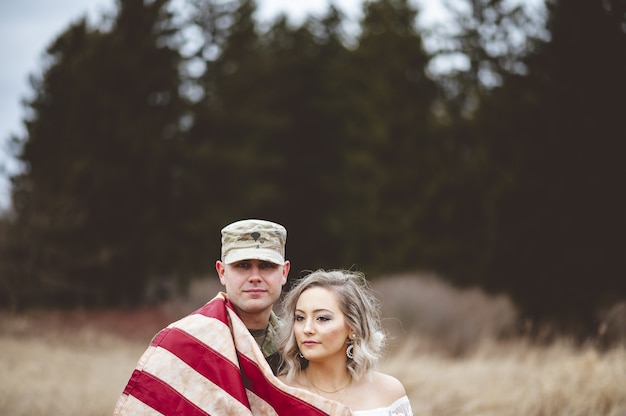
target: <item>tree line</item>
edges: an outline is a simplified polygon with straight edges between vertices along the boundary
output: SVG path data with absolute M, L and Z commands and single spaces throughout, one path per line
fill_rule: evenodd
M 26 101 L 25 136 L 13 138 L 16 156 L 25 169 L 12 177 L 12 208 L 0 219 L 0 303 L 8 307 L 135 305 L 146 301 L 146 292 L 173 281 L 183 290 L 192 277 L 211 274 L 220 249 L 220 227 L 240 218 L 257 217 L 278 221 L 288 228 L 287 255 L 295 272 L 320 268 L 357 267 L 373 278 L 406 271 L 430 270 L 461 286 L 478 285 L 488 290 L 509 293 L 529 319 L 555 320 L 576 331 L 592 329 L 598 311 L 626 296 L 621 258 L 625 250 L 623 186 L 624 98 L 626 94 L 626 1 L 621 0 L 547 1 L 543 26 L 535 27 L 526 9 L 500 0 L 466 0 L 457 15 L 455 31 L 446 33 L 437 51 L 424 48 L 425 30 L 415 23 L 420 10 L 407 0 L 365 1 L 357 33 L 346 32 L 345 15 L 331 5 L 325 14 L 294 26 L 283 15 L 266 26 L 256 20 L 254 0 L 187 0 L 183 13 L 167 0 L 118 0 L 114 11 L 94 26 L 79 18 L 48 46 L 41 73 L 31 77 L 32 97 Z M 444 72 L 432 71 L 432 62 L 444 56 L 459 56 L 466 65 Z

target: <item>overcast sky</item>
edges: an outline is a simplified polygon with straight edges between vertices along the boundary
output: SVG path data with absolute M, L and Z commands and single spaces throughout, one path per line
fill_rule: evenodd
M 9 156 L 7 149 L 9 137 L 16 134 L 23 135 L 22 121 L 25 115 L 20 101 L 31 92 L 28 82 L 28 76 L 39 71 L 41 67 L 41 56 L 50 42 L 68 27 L 71 22 L 86 14 L 93 23 L 102 13 L 113 8 L 114 0 L 0 0 L 0 54 L 2 61 L 0 68 L 0 210 L 9 206 L 8 184 L 5 174 L 15 172 L 17 165 Z M 283 11 L 296 23 L 301 21 L 306 15 L 322 13 L 328 9 L 329 0 L 257 0 L 259 21 L 270 20 Z M 442 11 L 439 0 L 412 0 L 421 9 L 420 17 L 425 20 L 436 19 Z M 360 17 L 362 0 L 334 0 L 334 4 L 355 21 Z

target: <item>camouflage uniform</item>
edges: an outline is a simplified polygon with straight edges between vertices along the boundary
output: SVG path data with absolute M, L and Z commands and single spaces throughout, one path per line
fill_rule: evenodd
M 278 349 L 278 337 L 281 323 L 278 317 L 272 311 L 270 318 L 267 333 L 262 341 L 262 345 L 258 345 L 275 375 L 277 374 L 281 359 Z

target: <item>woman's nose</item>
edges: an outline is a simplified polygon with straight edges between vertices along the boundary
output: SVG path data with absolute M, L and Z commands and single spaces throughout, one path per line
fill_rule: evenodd
M 307 319 L 305 323 L 304 328 L 303 328 L 305 333 L 311 333 L 313 330 L 313 326 L 311 320 L 309 320 Z

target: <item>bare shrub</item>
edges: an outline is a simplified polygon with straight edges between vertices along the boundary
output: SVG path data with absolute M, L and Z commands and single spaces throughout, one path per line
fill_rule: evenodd
M 601 323 L 598 330 L 598 341 L 601 346 L 605 348 L 615 346 L 626 347 L 626 301 L 622 301 L 617 303 L 607 310 L 600 312 Z
M 465 353 L 483 339 L 488 338 L 500 339 L 516 333 L 518 314 L 512 302 L 505 296 L 489 296 L 479 289 L 458 289 L 432 275 L 394 275 L 381 277 L 372 282 L 372 287 L 377 293 L 382 301 L 383 313 L 388 331 L 396 337 L 403 338 L 403 335 L 416 335 L 422 338 L 422 343 L 432 343 L 450 353 L 457 354 Z

